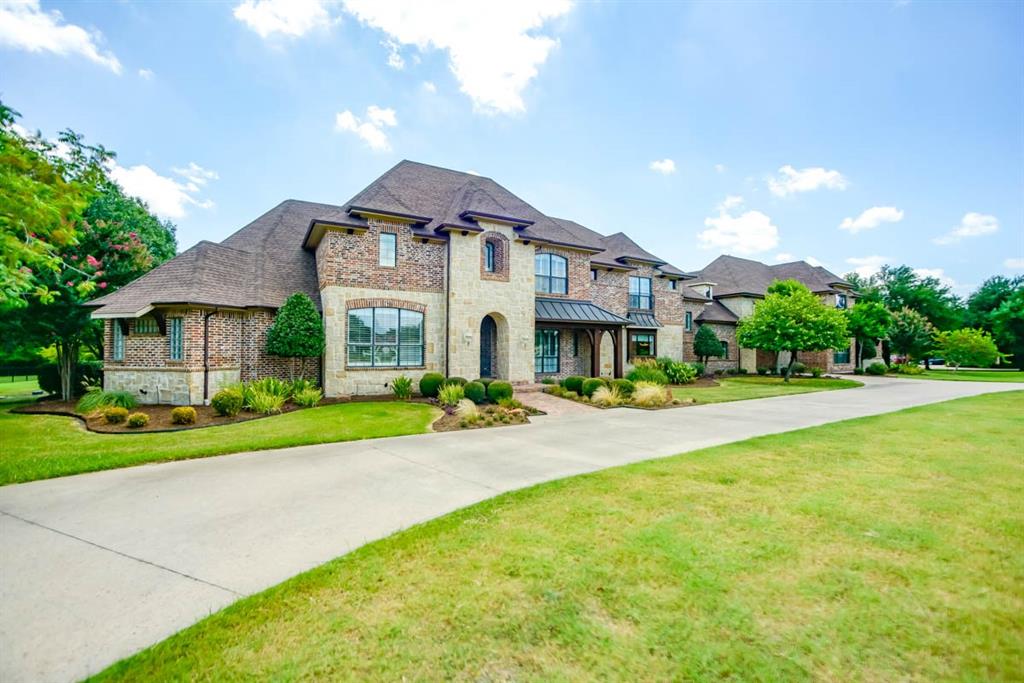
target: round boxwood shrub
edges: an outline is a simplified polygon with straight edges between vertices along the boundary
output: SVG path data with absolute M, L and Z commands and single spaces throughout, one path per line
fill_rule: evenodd
M 581 393 L 588 398 L 592 397 L 593 393 L 600 387 L 608 385 L 605 380 L 601 378 L 588 378 L 582 384 Z
M 496 380 L 490 376 L 486 378 L 478 378 L 474 381 L 484 385 L 486 387 L 487 387 Z
M 613 379 L 611 382 L 611 388 L 617 389 L 619 393 L 623 398 L 627 398 L 631 397 L 634 391 L 635 387 L 634 383 L 628 379 Z
M 477 404 L 483 403 L 486 399 L 487 395 L 487 387 L 483 384 L 476 381 L 465 383 L 464 390 L 464 396 Z
M 228 388 L 218 391 L 211 400 L 211 405 L 219 416 L 234 417 L 240 412 L 243 406 L 244 400 L 243 394 L 240 390 L 232 388 Z
M 103 416 L 107 424 L 122 424 L 127 418 L 129 413 L 128 409 L 118 406 L 112 406 L 107 408 L 103 412 Z
M 149 417 L 146 413 L 137 412 L 129 415 L 127 419 L 127 426 L 131 428 L 140 428 L 146 426 L 149 421 Z
M 487 393 L 489 398 L 496 403 L 504 399 L 508 399 L 512 398 L 514 392 L 511 384 L 504 381 L 493 381 L 487 388 Z
M 581 376 L 569 376 L 562 380 L 561 386 L 567 390 L 576 392 L 578 395 L 582 390 L 582 385 L 586 378 Z
M 467 384 L 468 380 L 462 377 L 456 376 L 446 378 L 442 383 L 442 386 L 456 385 L 464 387 Z
M 887 370 L 886 365 L 881 362 L 874 362 L 867 366 L 865 372 L 870 375 L 878 376 L 885 375 Z
M 444 376 L 438 373 L 426 373 L 421 378 L 419 384 L 419 389 L 422 396 L 432 398 L 436 398 L 439 390 L 442 384 L 445 380 Z
M 195 424 L 197 415 L 195 408 L 188 406 L 180 406 L 171 410 L 171 423 L 178 425 L 190 425 Z

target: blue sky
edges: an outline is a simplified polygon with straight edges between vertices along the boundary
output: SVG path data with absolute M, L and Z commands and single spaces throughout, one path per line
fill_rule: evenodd
M 119 153 L 114 176 L 178 226 L 181 249 L 201 239 L 219 240 L 287 197 L 341 204 L 403 157 L 490 176 L 549 215 L 571 218 L 603 233 L 625 231 L 650 250 L 686 270 L 697 269 L 722 252 L 768 261 L 810 258 L 839 273 L 902 262 L 948 279 L 963 294 L 993 273 L 1024 273 L 1024 3 L 688 3 L 452 2 L 444 5 L 398 0 L 392 3 L 240 0 L 222 3 L 10 3 L 0 0 L 0 98 L 23 114 L 22 124 L 49 136 L 68 126 Z

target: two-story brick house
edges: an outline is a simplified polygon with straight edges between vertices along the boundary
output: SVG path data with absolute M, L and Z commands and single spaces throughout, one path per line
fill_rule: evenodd
M 105 387 L 135 391 L 144 402 L 201 403 L 226 384 L 266 376 L 288 377 L 291 361 L 265 354 L 266 333 L 277 308 L 295 291 L 307 293 L 322 312 L 326 331 L 326 354 L 305 364 L 303 374 L 320 378 L 327 396 L 387 394 L 396 375 L 419 378 L 428 371 L 469 378 L 492 376 L 522 384 L 571 374 L 621 376 L 636 358 L 657 355 L 692 360 L 692 332 L 699 323 L 719 325 L 728 336 L 721 302 L 687 286 L 697 279 L 641 248 L 622 232 L 606 236 L 572 221 L 547 216 L 489 178 L 403 160 L 343 205 L 287 200 L 218 244 L 203 241 L 113 294 L 93 300 L 94 317 L 106 320 Z

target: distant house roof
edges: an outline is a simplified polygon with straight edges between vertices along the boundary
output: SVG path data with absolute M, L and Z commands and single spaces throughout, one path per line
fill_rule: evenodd
M 535 317 L 538 322 L 593 323 L 615 325 L 622 325 L 629 324 L 630 320 L 623 318 L 588 301 L 537 298 L 535 302 Z
M 87 305 L 99 308 L 97 315 L 130 317 L 154 305 L 187 303 L 229 307 L 280 307 L 288 296 L 296 292 L 307 293 L 318 307 L 320 301 L 314 254 L 302 248 L 303 235 L 313 217 L 323 216 L 336 207 L 297 200 L 286 200 L 219 243 L 203 241 L 111 294 L 90 301 Z
M 713 322 L 731 324 L 735 324 L 739 318 L 725 306 L 716 300 L 705 306 L 704 310 L 696 316 L 695 320 L 699 322 Z
M 804 283 L 814 292 L 834 292 L 836 286 L 850 288 L 851 284 L 820 266 L 813 266 L 803 261 L 771 265 L 765 264 L 758 261 L 727 255 L 721 255 L 694 275 L 699 282 L 715 282 L 713 293 L 716 298 L 746 294 L 762 296 L 766 293 L 767 289 L 775 280 L 796 279 Z

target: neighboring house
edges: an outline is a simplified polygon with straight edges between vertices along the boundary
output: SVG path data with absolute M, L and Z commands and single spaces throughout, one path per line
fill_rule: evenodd
M 708 298 L 690 286 L 697 279 L 641 248 L 622 232 L 605 236 L 574 222 L 545 215 L 489 178 L 403 160 L 342 206 L 287 200 L 218 244 L 203 241 L 116 292 L 90 302 L 94 317 L 106 320 L 105 388 L 134 391 L 144 402 L 201 403 L 226 384 L 268 376 L 289 377 L 291 362 L 265 353 L 266 334 L 277 308 L 295 291 L 307 293 L 322 312 L 326 333 L 326 354 L 305 364 L 304 375 L 320 377 L 326 396 L 389 394 L 391 380 L 403 374 L 417 380 L 427 371 L 472 378 L 490 375 L 521 384 L 570 374 L 622 376 L 637 358 L 659 356 L 692 360 L 692 334 L 697 324 L 714 324 L 727 336 L 736 323 L 719 296 Z
M 722 255 L 703 268 L 687 284 L 692 294 L 713 302 L 696 317 L 698 323 L 711 326 L 720 340 L 725 343 L 726 357 L 709 362 L 711 369 L 742 368 L 752 372 L 759 367 L 776 367 L 788 364 L 788 353 L 776 354 L 762 350 L 740 349 L 736 343 L 736 327 L 739 320 L 752 314 L 756 302 L 763 299 L 769 286 L 776 280 L 794 279 L 803 283 L 827 305 L 845 309 L 853 305 L 855 296 L 852 285 L 824 268 L 801 261 L 771 265 L 748 259 Z M 848 348 L 817 352 L 798 352 L 798 360 L 809 367 L 817 367 L 826 372 L 852 372 L 855 364 L 852 339 Z M 692 335 L 688 335 L 688 348 L 692 349 Z

